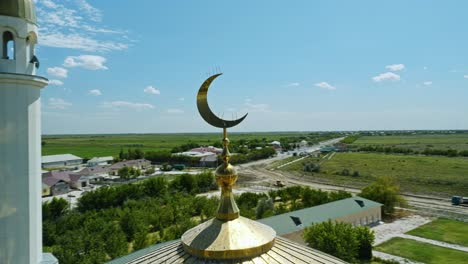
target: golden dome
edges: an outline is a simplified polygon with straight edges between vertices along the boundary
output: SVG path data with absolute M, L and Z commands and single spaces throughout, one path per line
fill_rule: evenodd
M 21 18 L 26 20 L 29 22 L 36 24 L 37 22 L 34 4 L 32 0 L 0 0 L 0 15 Z

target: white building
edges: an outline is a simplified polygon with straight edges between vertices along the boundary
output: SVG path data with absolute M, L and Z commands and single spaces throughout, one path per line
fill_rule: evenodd
M 35 54 L 35 46 L 37 42 L 37 27 L 35 11 L 33 0 L 0 0 L 0 149 L 0 264 L 37 264 L 43 261 L 50 261 L 50 254 L 42 254 L 42 227 L 41 196 L 42 186 L 40 174 L 41 170 L 41 139 L 40 90 L 48 84 L 48 79 L 34 75 L 39 62 Z
M 75 166 L 79 165 L 83 163 L 83 158 L 70 154 L 63 154 L 59 155 L 56 155 L 42 156 L 42 167 L 45 168 L 55 168 L 71 166 Z
M 172 155 L 178 155 L 192 157 L 196 158 L 200 158 L 214 155 L 216 155 L 211 152 L 203 152 L 191 151 L 187 151 L 185 152 L 175 153 Z
M 91 167 L 103 165 L 107 165 L 111 163 L 114 159 L 112 156 L 107 156 L 109 157 L 95 157 L 89 160 L 87 163 L 88 166 Z

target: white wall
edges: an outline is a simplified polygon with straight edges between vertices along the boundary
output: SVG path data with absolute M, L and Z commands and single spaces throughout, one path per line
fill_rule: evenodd
M 42 246 L 41 177 L 41 154 L 40 89 L 47 84 L 47 80 L 42 78 L 28 75 L 17 75 L 0 73 L 0 263 L 5 264 L 27 263 L 36 264 L 40 262 L 42 257 Z

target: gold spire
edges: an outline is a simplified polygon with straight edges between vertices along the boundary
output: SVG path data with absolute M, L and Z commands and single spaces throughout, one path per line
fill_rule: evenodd
M 227 136 L 227 128 L 223 128 L 223 151 L 221 155 L 223 162 L 216 170 L 215 174 L 217 183 L 221 189 L 220 203 L 218 207 L 216 218 L 220 220 L 231 220 L 235 219 L 239 217 L 239 210 L 234 199 L 232 191 L 232 186 L 236 183 L 238 176 L 236 170 L 229 162 L 231 156 L 229 151 L 228 146 L 230 142 Z
M 223 151 L 221 155 L 223 162 L 216 170 L 215 174 L 216 180 L 221 189 L 221 195 L 216 217 L 201 224 L 189 230 L 182 235 L 181 240 L 185 251 L 192 255 L 203 258 L 212 259 L 238 259 L 255 257 L 269 251 L 273 246 L 275 241 L 276 233 L 271 227 L 257 222 L 241 216 L 232 192 L 232 187 L 236 183 L 238 176 L 236 170 L 229 162 L 230 157 L 229 148 L 229 140 L 227 137 L 227 128 L 236 125 L 242 121 L 234 122 L 224 120 L 212 117 L 212 113 L 207 104 L 207 95 L 209 83 L 221 74 L 217 74 L 208 78 L 203 84 L 200 89 L 197 98 L 197 105 L 200 113 L 205 120 L 214 126 L 223 128 Z

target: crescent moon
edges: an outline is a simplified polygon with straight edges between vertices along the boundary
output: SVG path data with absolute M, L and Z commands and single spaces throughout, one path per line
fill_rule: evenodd
M 236 126 L 240 123 L 247 117 L 248 113 L 242 117 L 236 120 L 225 120 L 220 118 L 213 113 L 209 107 L 207 99 L 208 90 L 213 80 L 219 76 L 223 74 L 221 73 L 212 76 L 205 80 L 201 86 L 198 92 L 197 97 L 197 107 L 200 114 L 205 121 L 211 125 L 215 127 L 222 128 L 227 128 Z

